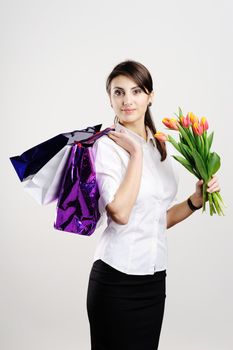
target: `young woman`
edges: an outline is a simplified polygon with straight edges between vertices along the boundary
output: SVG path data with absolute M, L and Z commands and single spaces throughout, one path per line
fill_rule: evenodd
M 166 145 L 153 137 L 156 131 L 149 108 L 152 103 L 154 95 L 152 78 L 146 67 L 139 62 L 128 60 L 117 65 L 107 79 L 106 88 L 111 104 L 116 116 L 114 122 L 115 130 L 97 140 L 92 149 L 95 160 L 96 172 L 100 195 L 99 204 L 100 213 L 107 215 L 107 225 L 98 242 L 89 279 L 87 295 L 87 311 L 90 324 L 91 344 L 91 350 L 156 350 L 158 347 L 164 311 L 166 292 L 167 246 L 166 235 L 166 229 L 182 221 L 202 206 L 202 180 L 197 181 L 195 192 L 191 194 L 189 203 L 186 199 L 180 203 L 176 204 L 177 178 L 174 165 L 175 160 L 167 154 Z M 215 175 L 208 184 L 208 191 L 212 192 L 221 190 Z

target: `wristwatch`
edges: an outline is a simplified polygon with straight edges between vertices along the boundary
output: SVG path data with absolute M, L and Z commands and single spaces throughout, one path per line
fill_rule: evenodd
M 198 207 L 194 206 L 192 202 L 190 196 L 187 200 L 188 205 L 191 210 L 194 211 L 195 211 L 202 208 L 202 205 Z

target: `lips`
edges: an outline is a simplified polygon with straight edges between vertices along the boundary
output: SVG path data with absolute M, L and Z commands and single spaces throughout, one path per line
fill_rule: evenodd
M 136 109 L 123 109 L 123 111 L 128 112 L 134 111 Z

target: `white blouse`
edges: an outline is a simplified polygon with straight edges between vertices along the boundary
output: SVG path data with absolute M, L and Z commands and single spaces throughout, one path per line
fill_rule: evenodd
M 107 226 L 100 237 L 95 252 L 93 262 L 99 258 L 116 269 L 127 274 L 140 275 L 153 274 L 157 271 L 165 270 L 167 267 L 167 243 L 166 230 L 167 222 L 166 213 L 169 208 L 177 202 L 178 174 L 175 163 L 176 162 L 170 155 L 167 146 L 167 158 L 161 162 L 160 157 L 152 131 L 146 125 L 147 133 L 147 140 L 122 125 L 119 122 L 115 124 L 115 130 L 118 131 L 122 128 L 141 145 L 143 149 L 143 163 L 142 174 L 139 192 L 135 203 L 130 214 L 128 223 L 124 225 L 116 223 L 106 212 L 106 205 L 112 201 L 116 192 L 124 177 L 130 157 L 130 155 L 127 151 L 106 135 L 99 138 L 90 149 L 91 155 L 94 161 L 97 181 L 99 189 L 100 196 L 98 204 L 101 217 L 97 225 L 97 228 L 102 225 L 103 219 L 107 217 Z

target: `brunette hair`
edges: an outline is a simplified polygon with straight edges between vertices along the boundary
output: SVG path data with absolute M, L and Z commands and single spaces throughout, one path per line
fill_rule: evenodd
M 106 91 L 110 96 L 111 82 L 116 76 L 123 75 L 135 81 L 135 82 L 146 94 L 153 92 L 153 83 L 151 75 L 147 68 L 142 64 L 136 61 L 132 60 L 125 60 L 114 67 L 112 71 L 107 78 L 106 83 Z M 151 130 L 154 135 L 156 132 L 156 128 L 148 105 L 145 115 L 145 123 Z M 165 142 L 160 141 L 155 137 L 156 144 L 159 151 L 161 155 L 161 161 L 165 160 L 167 155 Z M 115 122 L 116 116 L 114 122 Z

